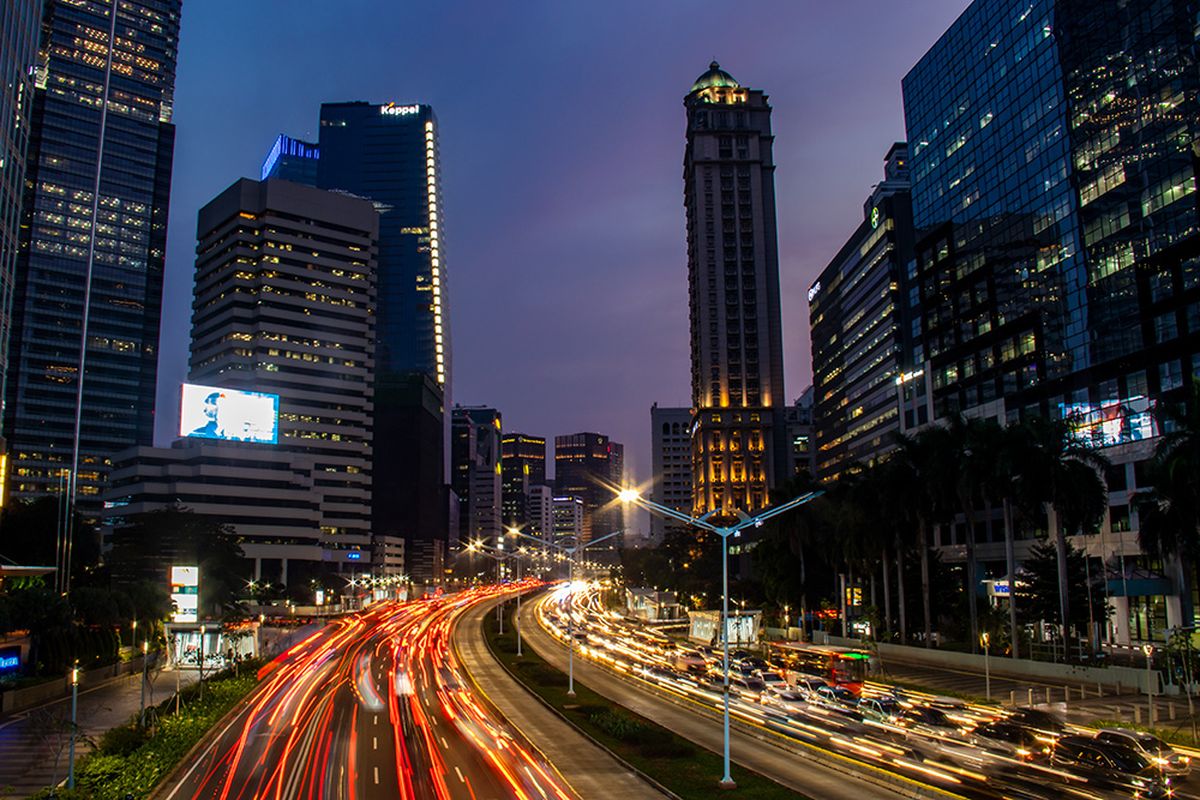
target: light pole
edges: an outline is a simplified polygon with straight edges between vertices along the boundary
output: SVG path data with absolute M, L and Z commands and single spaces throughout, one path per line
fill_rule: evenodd
M 990 634 L 986 631 L 981 634 L 981 642 L 984 650 L 985 660 L 985 678 L 986 696 L 989 702 L 991 700 L 990 683 Z
M 553 542 L 541 540 L 523 533 L 515 529 L 509 529 L 510 534 L 528 538 L 547 546 L 556 548 L 568 557 L 570 566 L 569 582 L 572 586 L 575 581 L 575 572 L 579 553 L 604 541 L 624 533 L 624 529 L 613 532 L 583 544 L 578 543 L 570 548 Z M 573 617 L 568 608 L 568 640 L 569 685 L 567 696 L 573 698 L 577 695 L 574 690 L 573 671 L 573 654 L 575 642 L 573 626 Z
M 1153 688 L 1152 683 L 1152 658 L 1154 651 L 1154 646 L 1150 644 L 1146 644 L 1141 648 L 1146 657 L 1146 674 L 1148 717 L 1148 723 L 1153 728 L 1154 722 Z
M 77 660 L 71 674 L 72 691 L 71 714 L 71 730 L 69 746 L 68 789 L 73 789 L 75 785 L 75 753 L 77 733 L 77 710 L 78 676 L 79 670 Z
M 731 789 L 737 787 L 731 776 L 730 741 L 730 684 L 728 626 L 729 622 L 728 565 L 728 540 L 748 527 L 760 527 L 768 519 L 806 503 L 823 493 L 819 491 L 805 494 L 773 508 L 765 510 L 752 517 L 740 513 L 740 522 L 728 527 L 714 525 L 707 520 L 715 511 L 711 511 L 699 517 L 694 517 L 677 510 L 646 499 L 635 489 L 625 488 L 618 492 L 618 499 L 625 503 L 632 503 L 652 513 L 682 522 L 717 535 L 721 542 L 722 566 L 722 599 L 721 636 L 723 644 L 723 760 L 724 774 L 719 784 L 722 788 Z
M 148 655 L 148 641 L 144 640 L 142 644 L 143 658 L 143 663 L 140 706 L 139 717 L 139 723 L 143 728 L 145 725 L 145 698 L 147 681 Z
M 199 629 L 200 636 L 199 639 L 199 656 L 198 665 L 199 669 L 198 678 L 198 688 L 199 696 L 202 700 L 203 694 L 204 643 L 206 631 L 206 625 L 201 625 Z

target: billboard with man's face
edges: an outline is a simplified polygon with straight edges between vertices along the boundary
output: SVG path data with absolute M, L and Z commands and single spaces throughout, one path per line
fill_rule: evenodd
M 278 443 L 278 425 L 279 395 L 191 384 L 184 383 L 182 387 L 182 397 L 179 436 L 220 440 L 274 444 Z

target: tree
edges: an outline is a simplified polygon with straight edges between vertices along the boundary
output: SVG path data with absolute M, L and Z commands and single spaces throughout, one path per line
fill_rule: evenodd
M 1023 621 L 1029 623 L 1058 619 L 1061 609 L 1058 600 L 1059 580 L 1059 552 L 1056 542 L 1047 540 L 1035 545 L 1023 565 L 1023 576 L 1013 587 L 1020 601 L 1020 616 Z M 1072 616 L 1067 620 L 1070 627 L 1085 627 L 1092 619 L 1105 619 L 1107 612 L 1103 597 L 1102 575 L 1096 576 L 1089 587 L 1087 566 L 1083 552 L 1068 545 L 1066 561 L 1068 597 Z
M 1059 618 L 1064 627 L 1064 636 L 1069 632 L 1072 618 L 1068 585 L 1068 555 L 1067 534 L 1079 531 L 1091 533 L 1099 529 L 1108 507 L 1108 493 L 1098 471 L 1108 466 L 1108 460 L 1079 441 L 1072 431 L 1069 421 L 1034 418 L 1025 423 L 1029 436 L 1029 448 L 1026 452 L 1026 474 L 1030 491 L 1025 495 L 1026 501 L 1045 507 L 1049 535 L 1057 547 L 1059 587 Z
M 1152 488 L 1137 493 L 1133 500 L 1139 516 L 1139 543 L 1143 549 L 1164 559 L 1174 559 L 1178 572 L 1178 593 L 1181 598 L 1181 610 L 1185 625 L 1195 624 L 1192 591 L 1194 566 L 1200 561 L 1200 380 L 1194 380 L 1189 393 L 1181 409 L 1164 406 L 1159 410 L 1160 424 L 1164 432 L 1157 446 L 1148 473 Z

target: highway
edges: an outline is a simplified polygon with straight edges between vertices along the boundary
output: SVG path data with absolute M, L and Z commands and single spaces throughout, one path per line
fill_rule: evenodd
M 491 717 L 468 689 L 449 639 L 455 620 L 469 609 L 501 594 L 493 587 L 447 597 L 400 603 L 384 602 L 335 623 L 298 644 L 262 670 L 263 682 L 228 724 L 214 734 L 171 789 L 159 795 L 168 799 L 328 798 L 332 800 L 369 800 L 373 798 L 574 800 L 574 795 L 551 765 L 540 762 L 502 722 Z
M 1108 748 L 1120 760 L 1102 764 L 1092 760 L 1095 731 L 1046 719 L 1010 718 L 1010 711 L 906 692 L 858 678 L 864 702 L 844 688 L 839 698 L 825 681 L 796 686 L 806 676 L 769 670 L 764 664 L 755 672 L 743 660 L 731 696 L 731 711 L 741 738 L 734 736 L 733 760 L 787 784 L 816 797 L 882 796 L 883 788 L 861 789 L 863 780 L 902 779 L 890 788 L 902 795 L 947 795 L 976 798 L 1197 798 L 1186 759 L 1200 755 L 1192 751 L 1176 752 L 1167 767 L 1168 750 L 1138 754 Z M 710 721 L 704 727 L 716 733 L 722 693 L 714 657 L 668 639 L 601 607 L 595 586 L 563 584 L 529 607 L 528 639 L 544 657 L 549 653 L 555 666 L 566 666 L 561 644 L 575 640 L 577 677 L 592 688 L 646 716 L 657 718 L 684 710 Z M 814 760 L 846 771 L 841 789 L 809 783 Z M 772 750 L 795 752 L 792 763 L 752 762 Z M 763 684 L 766 677 L 779 682 L 770 690 Z

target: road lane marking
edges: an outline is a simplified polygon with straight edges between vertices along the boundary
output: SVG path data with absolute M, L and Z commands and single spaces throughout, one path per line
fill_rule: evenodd
M 449 748 L 446 740 L 445 737 L 439 737 L 442 744 L 443 748 L 449 750 Z
M 373 718 L 373 724 L 378 726 L 379 722 L 379 717 L 377 713 Z
M 377 737 L 372 737 L 373 746 L 373 750 L 377 750 L 378 748 L 378 742 Z
M 458 766 L 455 766 L 455 771 L 460 781 L 461 782 L 466 783 L 466 780 Z
M 377 786 L 380 782 L 378 766 L 374 766 L 373 771 L 374 782 Z

